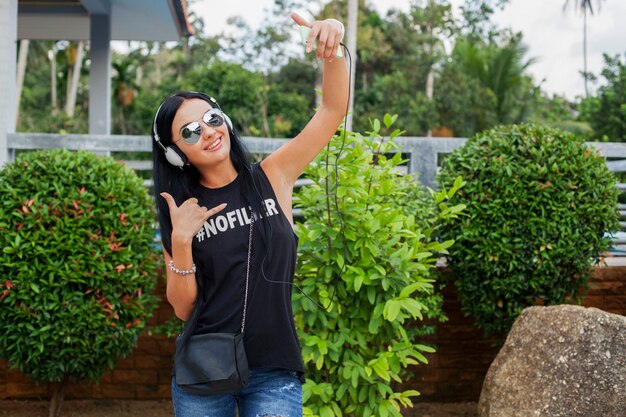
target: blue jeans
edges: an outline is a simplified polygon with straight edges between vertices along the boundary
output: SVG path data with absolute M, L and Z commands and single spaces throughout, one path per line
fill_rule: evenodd
M 172 378 L 172 398 L 176 417 L 235 417 L 237 406 L 239 410 L 239 417 L 302 417 L 302 387 L 297 372 L 279 369 L 251 369 L 249 383 L 237 393 L 229 394 L 204 396 L 190 393 L 181 389 L 176 383 L 175 377 Z

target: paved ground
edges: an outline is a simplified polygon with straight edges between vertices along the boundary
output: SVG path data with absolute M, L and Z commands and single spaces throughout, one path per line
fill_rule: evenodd
M 171 401 L 134 401 L 112 400 L 73 400 L 64 402 L 61 414 L 62 417 L 173 417 Z M 407 417 L 478 417 L 476 403 L 453 403 L 449 404 L 435 403 L 417 403 L 413 409 L 407 410 L 402 414 Z M 47 417 L 48 401 L 22 401 L 0 400 L 0 417 Z

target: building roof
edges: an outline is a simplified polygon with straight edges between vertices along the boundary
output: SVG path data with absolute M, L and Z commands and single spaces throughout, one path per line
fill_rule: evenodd
M 90 15 L 111 15 L 111 40 L 170 41 L 176 41 L 193 34 L 193 28 L 189 25 L 185 0 L 18 0 L 18 39 L 45 40 L 89 40 Z

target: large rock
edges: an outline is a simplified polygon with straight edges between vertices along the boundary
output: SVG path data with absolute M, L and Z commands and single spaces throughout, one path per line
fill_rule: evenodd
M 532 307 L 525 309 L 513 326 L 504 345 L 491 365 L 484 382 L 479 404 L 479 416 L 484 417 L 557 417 L 561 416 L 608 417 L 626 417 L 626 317 L 604 312 L 598 309 L 567 305 L 547 307 Z

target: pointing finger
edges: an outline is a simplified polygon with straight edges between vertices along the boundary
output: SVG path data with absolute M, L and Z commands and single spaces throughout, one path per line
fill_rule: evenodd
M 301 26 L 304 26 L 310 28 L 312 27 L 312 23 L 309 22 L 301 16 L 296 12 L 295 11 L 291 13 L 291 17 L 294 21 L 296 23 Z
M 214 207 L 207 211 L 205 218 L 206 219 L 223 210 L 227 205 L 227 203 L 223 203 L 219 205 Z
M 171 215 L 178 207 L 174 199 L 170 194 L 166 192 L 159 193 L 165 200 L 168 206 Z

